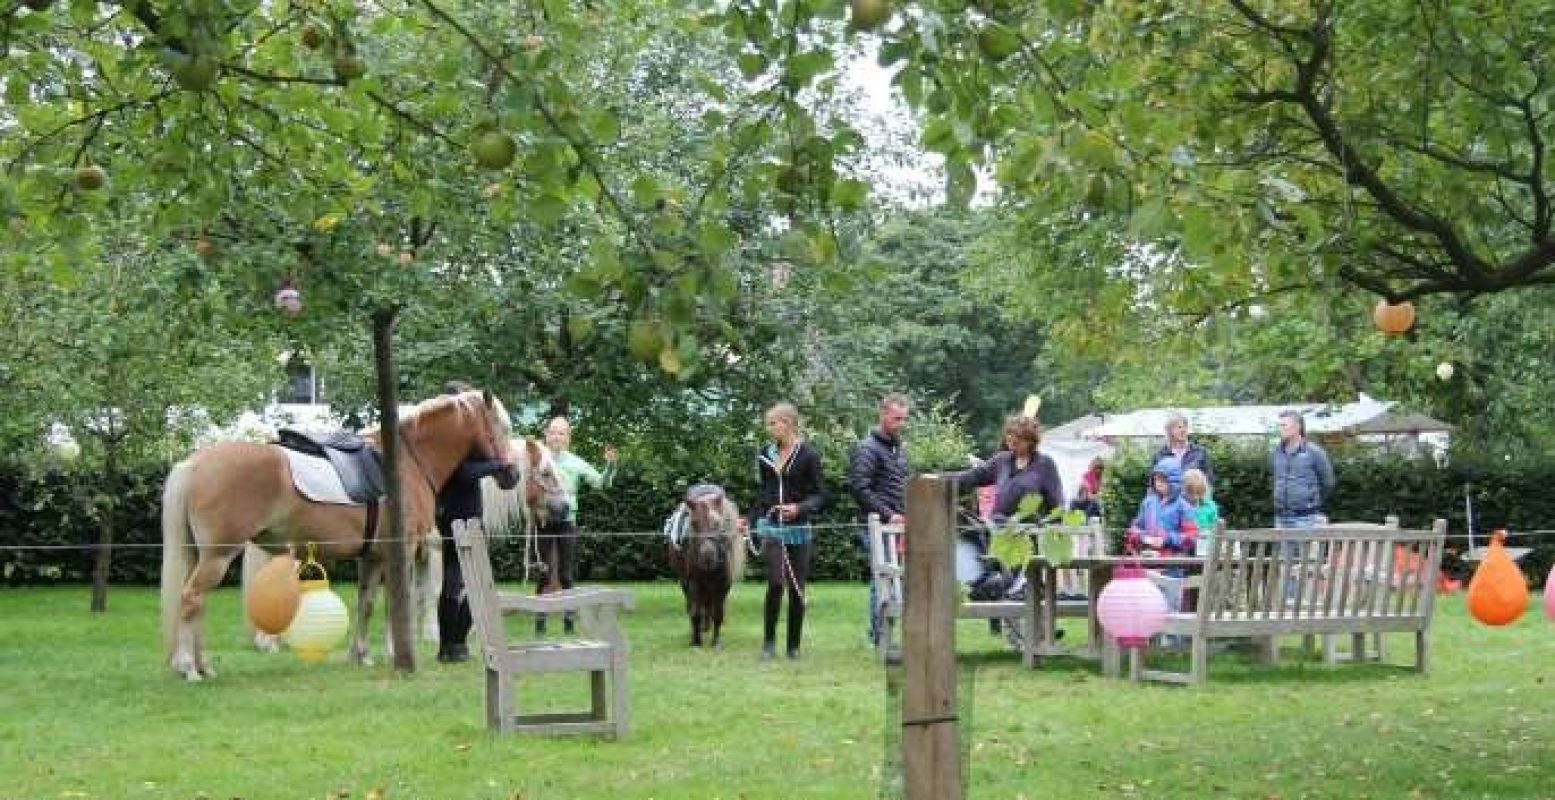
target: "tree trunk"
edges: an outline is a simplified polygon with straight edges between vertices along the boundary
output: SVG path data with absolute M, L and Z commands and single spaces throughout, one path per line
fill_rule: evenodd
M 118 483 L 117 464 L 117 442 L 108 437 L 104 437 L 104 467 L 103 486 L 100 492 L 94 494 L 95 498 L 102 499 L 106 493 L 107 502 L 101 503 L 102 511 L 100 523 L 100 533 L 95 554 L 92 576 L 91 611 L 99 613 L 106 611 L 107 592 L 111 566 L 112 548 L 115 538 L 115 506 L 113 494 Z
M 397 378 L 393 355 L 393 331 L 398 311 L 392 308 L 375 312 L 373 316 L 373 340 L 385 470 L 391 478 L 386 483 L 388 528 L 385 537 L 389 543 L 385 582 L 388 599 L 389 629 L 394 652 L 394 665 L 397 670 L 407 673 L 414 672 L 415 668 L 408 548 L 402 511 L 403 501 L 399 477 L 399 456 Z

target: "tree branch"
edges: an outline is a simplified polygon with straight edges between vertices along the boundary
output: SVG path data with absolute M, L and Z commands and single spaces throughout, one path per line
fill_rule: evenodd
M 635 215 L 629 211 L 611 186 L 589 142 L 564 126 L 544 100 L 541 91 L 532 94 L 532 102 L 550 128 L 563 138 L 577 154 L 583 166 L 594 178 L 599 187 L 600 195 L 623 223 L 645 252 L 652 252 L 655 248 L 642 232 Z M 516 85 L 523 85 L 532 80 L 516 73 L 489 47 L 462 23 L 430 0 L 420 0 L 430 13 L 447 24 L 468 41 L 490 64 L 499 69 L 505 77 Z

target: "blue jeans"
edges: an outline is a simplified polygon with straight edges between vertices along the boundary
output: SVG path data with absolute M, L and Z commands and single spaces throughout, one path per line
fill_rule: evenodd
M 870 552 L 870 535 L 867 528 L 857 536 L 857 541 L 863 550 L 867 568 L 872 571 L 867 577 L 869 587 L 868 628 L 868 638 L 871 643 L 878 642 L 881 627 L 877 593 L 873 573 Z
M 1328 520 L 1325 514 L 1319 512 L 1307 514 L 1276 514 L 1274 520 L 1276 529 L 1312 529 L 1328 524 Z M 1301 554 L 1301 544 L 1297 542 L 1283 542 L 1283 550 L 1282 554 L 1285 558 L 1293 560 L 1299 558 Z M 1286 600 L 1296 600 L 1296 582 L 1294 577 L 1286 580 L 1284 589 Z

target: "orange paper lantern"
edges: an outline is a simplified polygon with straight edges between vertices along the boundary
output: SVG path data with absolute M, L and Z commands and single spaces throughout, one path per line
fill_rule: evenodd
M 1415 318 L 1415 312 L 1412 303 L 1406 301 L 1395 305 L 1390 303 L 1385 298 L 1378 302 L 1374 310 L 1374 322 L 1379 330 L 1386 334 L 1393 335 L 1401 334 L 1409 330 L 1413 325 Z
M 1552 621 L 1555 621 L 1555 566 L 1552 566 L 1550 573 L 1547 577 L 1545 582 L 1544 597 L 1544 606 L 1546 614 Z
M 1526 581 L 1521 571 L 1504 548 L 1505 531 L 1496 531 L 1481 563 L 1470 581 L 1467 596 L 1468 611 L 1480 622 L 1493 626 L 1507 625 L 1518 619 L 1525 612 L 1529 594 Z
M 255 574 L 247 589 L 245 603 L 249 617 L 256 629 L 266 634 L 279 635 L 289 627 L 298 609 L 301 597 L 297 563 L 291 555 L 283 554 L 272 559 Z

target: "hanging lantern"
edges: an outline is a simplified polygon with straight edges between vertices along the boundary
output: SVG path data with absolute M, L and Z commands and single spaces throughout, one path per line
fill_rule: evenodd
M 300 291 L 296 289 L 291 279 L 287 277 L 282 283 L 274 295 L 274 303 L 276 308 L 288 316 L 296 316 L 302 309 L 303 305 Z
M 283 554 L 272 559 L 257 572 L 249 583 L 245 597 L 245 606 L 251 621 L 256 629 L 264 634 L 277 635 L 284 633 L 292 623 L 300 604 L 301 594 L 297 561 L 289 554 Z
M 1136 568 L 1121 568 L 1114 579 L 1106 585 L 1097 601 L 1097 615 L 1105 631 L 1115 638 L 1121 647 L 1142 647 L 1156 634 L 1162 630 L 1168 610 L 1165 598 L 1159 589 L 1146 578 L 1143 570 Z
M 1552 566 L 1551 570 L 1545 581 L 1544 594 L 1544 607 L 1547 617 L 1555 622 L 1555 566 Z
M 1379 330 L 1385 334 L 1396 335 L 1406 332 L 1414 325 L 1415 313 L 1412 303 L 1406 301 L 1395 305 L 1390 303 L 1384 298 L 1378 302 L 1374 310 L 1374 322 Z
M 349 617 L 345 604 L 329 587 L 327 572 L 310 556 L 299 572 L 316 569 L 321 578 L 300 581 L 300 602 L 296 614 L 284 636 L 289 647 L 305 662 L 317 662 L 323 660 L 331 650 L 342 642 L 347 632 Z
M 1527 584 L 1523 575 L 1504 547 L 1505 530 L 1498 530 L 1493 534 L 1491 543 L 1470 582 L 1467 594 L 1467 606 L 1472 615 L 1483 624 L 1494 626 L 1508 625 L 1518 619 L 1526 609 L 1528 598 Z

